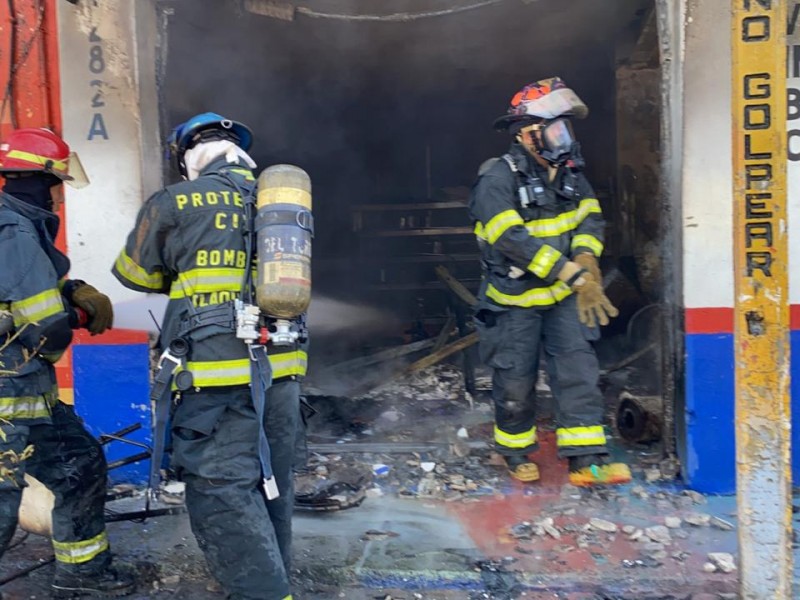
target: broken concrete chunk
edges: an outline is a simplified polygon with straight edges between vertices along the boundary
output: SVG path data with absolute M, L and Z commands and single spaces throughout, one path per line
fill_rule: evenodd
M 665 526 L 670 529 L 677 529 L 681 527 L 682 520 L 677 517 L 671 516 L 665 518 Z
M 642 499 L 646 499 L 649 495 L 643 487 L 638 485 L 631 488 L 631 494 Z
M 709 553 L 708 556 L 709 561 L 717 567 L 717 569 L 725 573 L 730 573 L 736 570 L 736 564 L 733 556 L 729 553 Z
M 697 527 L 701 527 L 708 526 L 711 520 L 711 516 L 707 514 L 703 513 L 693 513 L 684 517 L 684 520 L 690 525 Z
M 656 468 L 649 468 L 644 471 L 645 476 L 645 480 L 649 483 L 657 481 L 661 479 L 662 475 L 660 469 Z
M 644 531 L 641 529 L 636 529 L 634 532 L 629 535 L 628 539 L 631 541 L 638 541 L 643 539 L 644 538 L 646 539 L 644 535 Z
M 546 533 L 555 539 L 561 539 L 561 533 L 552 525 L 546 524 L 542 524 L 542 527 Z
M 589 522 L 592 528 L 609 533 L 615 533 L 618 529 L 616 524 L 612 522 L 602 519 L 596 518 L 592 518 Z
M 710 524 L 714 527 L 723 530 L 727 531 L 731 531 L 735 529 L 735 527 L 733 524 L 718 517 L 711 517 Z
M 717 568 L 713 563 L 707 562 L 703 564 L 703 571 L 707 573 L 713 573 L 717 571 Z
M 469 435 L 468 430 L 464 427 L 462 427 L 458 429 L 457 433 L 457 437 L 460 439 L 468 439 Z
M 623 533 L 629 535 L 633 534 L 636 530 L 636 527 L 635 527 L 631 525 L 627 525 L 622 528 Z
M 706 504 L 707 501 L 705 496 L 701 493 L 691 490 L 683 490 L 682 495 L 689 497 L 695 504 L 699 505 Z
M 667 545 L 671 543 L 672 541 L 668 528 L 665 526 L 658 525 L 645 529 L 645 534 L 650 540 Z
M 160 579 L 162 585 L 169 587 L 173 587 L 179 584 L 181 579 L 180 575 L 168 575 L 170 576 L 165 576 Z

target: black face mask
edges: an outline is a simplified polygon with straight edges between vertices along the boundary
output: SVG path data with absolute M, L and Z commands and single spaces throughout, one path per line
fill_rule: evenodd
M 7 178 L 3 190 L 4 192 L 31 206 L 52 212 L 53 206 L 53 202 L 50 191 L 51 187 L 62 183 L 60 179 L 52 175 L 39 173 L 31 175 Z

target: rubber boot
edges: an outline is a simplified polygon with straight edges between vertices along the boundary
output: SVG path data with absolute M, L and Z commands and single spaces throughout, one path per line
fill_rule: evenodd
M 531 461 L 525 456 L 504 456 L 510 475 L 515 479 L 521 482 L 528 483 L 538 481 L 540 476 L 538 465 Z
M 107 568 L 96 574 L 80 574 L 57 569 L 52 586 L 55 598 L 72 598 L 84 596 L 107 598 L 112 598 L 126 596 L 134 592 L 135 586 L 133 577 L 112 567 Z
M 623 463 L 609 463 L 607 456 L 594 454 L 574 457 L 569 457 L 569 480 L 572 485 L 583 487 L 597 485 L 609 485 L 630 483 L 632 477 L 629 467 Z

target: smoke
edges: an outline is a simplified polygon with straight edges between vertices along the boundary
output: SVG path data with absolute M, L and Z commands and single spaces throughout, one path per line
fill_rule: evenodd
M 366 305 L 339 300 L 322 296 L 313 298 L 308 313 L 308 326 L 312 337 L 336 334 L 346 335 L 351 338 L 360 338 L 382 336 L 399 330 L 403 325 L 393 313 Z

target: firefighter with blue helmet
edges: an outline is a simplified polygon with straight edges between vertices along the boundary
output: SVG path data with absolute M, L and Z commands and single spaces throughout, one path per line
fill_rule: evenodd
M 260 372 L 253 372 L 253 358 L 237 332 L 238 308 L 250 286 L 243 284 L 253 264 L 248 248 L 248 207 L 256 182 L 252 170 L 257 166 L 248 153 L 253 135 L 247 126 L 212 112 L 196 115 L 174 129 L 169 139 L 169 150 L 184 180 L 155 193 L 142 207 L 126 243 L 113 266 L 113 273 L 124 286 L 142 292 L 167 294 L 169 298 L 160 339 L 163 366 L 158 369 L 153 397 L 158 423 L 164 423 L 164 415 L 159 416 L 160 397 L 166 396 L 171 420 L 171 465 L 186 485 L 186 503 L 194 533 L 213 574 L 233 600 L 284 600 L 290 597 L 289 574 L 293 496 L 293 464 L 301 420 L 299 379 L 305 374 L 307 358 L 303 339 L 280 348 L 266 342 L 270 385 L 264 386 Z
M 12 131 L 0 145 L 0 173 L 5 179 L 0 201 L 0 312 L 9 318 L 0 319 L 0 450 L 9 472 L 0 478 L 0 556 L 6 551 L 16 528 L 26 471 L 52 491 L 56 499 L 52 514 L 53 545 L 56 565 L 53 588 L 56 595 L 126 595 L 134 589 L 132 577 L 113 568 L 104 516 L 107 474 L 106 462 L 100 445 L 86 430 L 72 407 L 59 401 L 54 365 L 71 344 L 74 329 L 87 328 L 94 336 L 112 327 L 113 311 L 109 298 L 84 281 L 66 278 L 71 261 L 54 245 L 59 226 L 57 212 L 63 199 L 63 182 L 79 187 L 89 183 L 77 157 L 60 137 L 47 129 L 27 128 Z
M 495 405 L 495 447 L 505 459 L 512 478 L 529 483 L 539 479 L 539 467 L 529 456 L 539 447 L 536 420 L 536 384 L 541 350 L 546 356 L 552 391 L 557 405 L 557 447 L 560 456 L 569 459 L 569 482 L 578 486 L 625 483 L 632 477 L 626 464 L 609 462 L 603 423 L 604 401 L 598 386 L 599 366 L 591 342 L 599 337 L 598 325 L 606 325 L 618 312 L 605 295 L 598 260 L 603 250 L 604 220 L 599 202 L 583 172 L 583 161 L 570 119 L 587 117 L 588 108 L 560 78 L 556 77 L 528 84 L 513 97 L 507 113 L 495 121 L 495 127 L 515 136 L 507 155 L 483 164 L 470 198 L 470 212 L 481 252 L 484 271 L 476 314 L 482 360 L 493 369 L 493 397 Z

